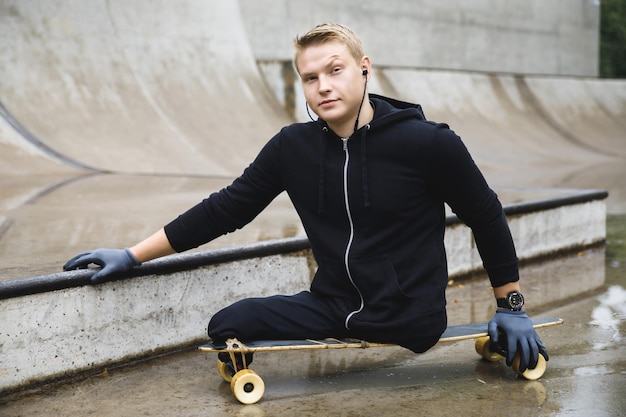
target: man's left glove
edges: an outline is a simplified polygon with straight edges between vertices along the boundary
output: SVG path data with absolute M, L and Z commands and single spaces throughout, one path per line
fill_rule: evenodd
M 141 264 L 131 252 L 128 248 L 124 249 L 106 249 L 103 248 L 92 251 L 84 252 L 69 260 L 63 267 L 65 271 L 77 269 L 87 268 L 90 263 L 99 265 L 102 269 L 91 276 L 90 280 L 92 284 L 97 284 L 103 282 L 111 275 L 129 270 Z
M 488 331 L 491 341 L 505 348 L 507 354 L 506 363 L 510 367 L 517 352 L 520 354 L 520 371 L 523 372 L 527 369 L 533 369 L 537 366 L 538 356 L 540 354 L 548 361 L 548 354 L 546 349 L 536 332 L 530 319 L 524 311 L 520 311 L 498 310 L 495 315 L 488 324 Z M 498 328 L 502 331 L 506 340 L 499 340 L 502 335 L 499 333 Z

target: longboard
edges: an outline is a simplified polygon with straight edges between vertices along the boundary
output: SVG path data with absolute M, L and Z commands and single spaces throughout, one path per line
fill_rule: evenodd
M 251 341 L 243 343 L 235 339 L 229 339 L 225 343 L 217 344 L 210 342 L 199 347 L 202 352 L 226 352 L 230 354 L 232 363 L 235 363 L 235 353 L 248 353 L 278 351 L 324 349 L 368 348 L 389 347 L 398 345 L 383 343 L 373 343 L 356 339 L 314 339 L 292 340 L 267 340 Z M 218 359 L 218 371 L 224 380 L 230 383 L 233 394 L 241 402 L 245 404 L 252 404 L 257 402 L 262 398 L 265 388 L 263 380 L 253 371 L 249 369 L 244 357 L 241 369 L 236 372 L 225 363 Z M 498 361 L 503 359 L 502 352 L 491 344 L 487 331 L 488 322 L 448 326 L 437 343 L 453 342 L 471 339 L 476 339 L 475 346 L 476 352 L 488 361 Z M 514 359 L 512 366 L 513 370 L 526 379 L 531 380 L 539 379 L 546 371 L 546 361 L 540 354 L 536 368 L 520 372 L 519 367 L 519 356 Z M 531 320 L 535 329 L 563 324 L 563 320 L 559 318 L 536 318 Z

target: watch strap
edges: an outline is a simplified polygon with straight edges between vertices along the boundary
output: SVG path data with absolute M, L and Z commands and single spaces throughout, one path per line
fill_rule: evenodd
M 507 301 L 507 298 L 498 298 L 497 300 L 496 298 L 497 305 L 499 308 L 510 309 L 510 307 Z

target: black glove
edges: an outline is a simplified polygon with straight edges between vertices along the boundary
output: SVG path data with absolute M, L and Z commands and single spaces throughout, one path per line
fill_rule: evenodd
M 81 253 L 68 261 L 63 267 L 65 271 L 77 269 L 83 269 L 88 267 L 91 263 L 99 265 L 102 269 L 91 276 L 90 280 L 92 284 L 97 284 L 102 282 L 108 277 L 114 274 L 127 271 L 141 264 L 130 251 L 128 248 L 124 249 L 106 249 L 102 248 L 93 251 L 89 251 Z
M 506 352 L 506 363 L 510 367 L 517 352 L 520 354 L 520 371 L 523 372 L 527 369 L 533 369 L 537 366 L 538 354 L 541 354 L 547 362 L 548 358 L 547 351 L 536 332 L 530 319 L 524 311 L 520 311 L 498 310 L 488 325 L 488 331 L 491 341 L 504 348 Z M 500 340 L 500 336 L 504 336 L 505 340 Z M 501 330 L 504 335 L 500 334 L 498 330 Z

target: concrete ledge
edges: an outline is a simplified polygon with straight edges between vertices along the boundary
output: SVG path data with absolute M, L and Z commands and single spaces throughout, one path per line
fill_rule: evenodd
M 18 389 L 33 383 L 66 376 L 166 351 L 201 340 L 206 337 L 206 323 L 216 311 L 237 300 L 245 297 L 295 293 L 308 288 L 315 266 L 306 239 L 294 238 L 253 244 L 236 248 L 173 256 L 147 263 L 128 276 L 97 286 L 87 285 L 91 272 L 85 270 L 0 282 L 2 337 L 0 344 L 0 392 Z M 606 191 L 573 191 L 562 197 L 505 206 L 520 259 L 529 260 L 563 251 L 599 244 L 605 240 Z M 450 215 L 446 239 L 451 276 L 479 270 L 481 265 L 469 230 Z
M 528 261 L 595 244 L 604 241 L 606 234 L 606 205 L 605 200 L 608 195 L 605 191 L 593 190 L 585 190 L 550 198 L 518 203 L 504 206 L 505 211 L 516 247 L 517 254 L 520 261 Z M 483 264 L 474 243 L 471 231 L 454 216 L 449 216 L 445 239 L 446 249 L 448 257 L 448 267 L 450 276 L 462 275 L 480 270 Z

